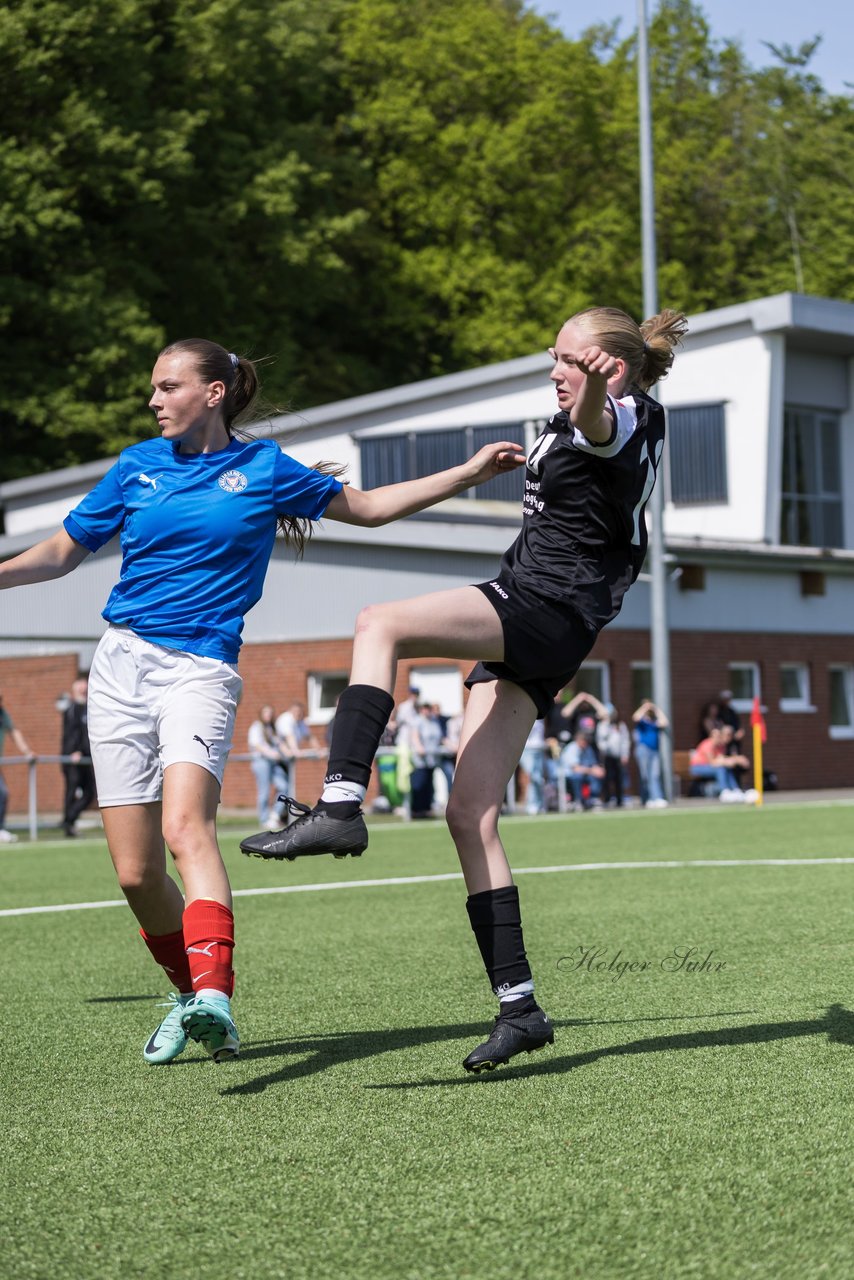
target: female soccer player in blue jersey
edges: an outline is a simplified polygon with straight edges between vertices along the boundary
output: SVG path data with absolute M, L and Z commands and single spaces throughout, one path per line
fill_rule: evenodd
M 97 487 L 70 513 L 57 534 L 0 566 L 0 588 L 62 577 L 118 534 L 121 540 L 122 571 L 102 614 L 110 624 L 98 647 L 89 677 L 89 731 L 99 799 L 113 864 L 147 946 L 174 986 L 166 1015 L 143 1049 L 146 1062 L 164 1063 L 175 1059 L 192 1037 L 217 1061 L 236 1056 L 240 1043 L 232 1015 L 234 926 L 230 886 L 217 843 L 215 817 L 241 689 L 237 666 L 244 616 L 260 596 L 278 525 L 300 550 L 313 521 L 325 516 L 352 524 L 375 526 L 422 509 L 523 462 L 519 446 L 504 442 L 487 446 L 464 465 L 424 478 L 363 493 L 291 459 L 273 441 L 237 438 L 234 429 L 238 415 L 248 415 L 259 385 L 253 364 L 211 341 L 189 338 L 163 349 L 153 369 L 151 405 L 160 435 L 125 449 Z M 165 846 L 170 850 L 184 890 L 167 874 Z
M 338 700 L 325 785 L 320 801 L 283 833 L 260 833 L 241 843 L 244 853 L 265 858 L 292 858 L 324 852 L 360 854 L 367 845 L 367 832 L 360 809 L 376 748 L 390 713 L 398 658 L 433 657 L 480 659 L 466 682 L 470 688 L 447 815 L 468 890 L 467 911 L 500 1011 L 490 1037 L 463 1060 L 467 1071 L 487 1070 L 554 1041 L 550 1021 L 534 1000 L 532 976 L 524 947 L 518 894 L 498 831 L 498 821 L 506 788 L 536 717 L 545 715 L 590 651 L 600 629 L 617 615 L 625 592 L 638 575 L 647 548 L 644 509 L 652 490 L 664 442 L 664 412 L 645 392 L 668 371 L 686 326 L 684 316 L 668 311 L 639 325 L 621 310 L 599 306 L 577 314 L 562 327 L 551 352 L 558 409 L 528 456 L 521 531 L 492 581 L 364 610 L 357 621 L 350 685 Z

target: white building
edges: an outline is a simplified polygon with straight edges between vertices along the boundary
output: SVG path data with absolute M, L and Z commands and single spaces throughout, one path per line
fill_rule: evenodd
M 693 316 L 687 340 L 659 394 L 668 409 L 669 470 L 666 480 L 665 540 L 672 567 L 669 590 L 676 749 L 694 745 L 701 706 L 725 686 L 734 689 L 740 708 L 760 694 L 769 725 L 768 760 L 785 786 L 851 784 L 854 763 L 854 304 L 785 293 Z M 373 531 L 329 523 L 318 528 L 303 562 L 296 564 L 284 546 L 277 544 L 262 601 L 247 619 L 241 664 L 247 688 L 247 716 L 261 699 L 301 697 L 322 723 L 346 674 L 353 621 L 360 605 L 489 578 L 518 526 L 521 476 L 514 474 L 416 517 Z M 546 352 L 308 410 L 262 426 L 305 464 L 330 459 L 348 464 L 351 482 L 366 487 L 429 472 L 463 459 L 487 440 L 505 438 L 529 445 L 555 405 Z M 110 544 L 67 579 L 7 595 L 0 633 L 0 677 L 8 687 L 23 656 L 71 653 L 85 668 L 104 625 L 99 613 L 118 571 L 118 544 Z M 111 464 L 109 460 L 0 485 L 5 524 L 0 553 L 4 559 L 50 533 Z M 642 579 L 629 594 L 620 616 L 601 636 L 582 679 L 627 713 L 648 686 L 649 587 Z M 451 709 L 462 697 L 458 666 L 433 671 L 435 695 Z M 266 676 L 274 657 L 280 685 L 271 688 Z

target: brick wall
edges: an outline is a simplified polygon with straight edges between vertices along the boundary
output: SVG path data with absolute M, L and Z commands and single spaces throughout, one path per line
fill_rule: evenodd
M 847 636 L 767 635 L 735 632 L 705 633 L 671 632 L 672 687 L 674 712 L 673 748 L 685 749 L 695 745 L 701 708 L 729 683 L 728 662 L 753 661 L 759 664 L 768 731 L 765 762 L 777 773 L 782 789 L 854 786 L 854 741 L 831 740 L 828 732 L 829 712 L 828 664 L 854 662 L 854 646 Z M 234 751 L 246 752 L 246 733 L 260 706 L 267 702 L 282 711 L 294 700 L 307 701 L 307 673 L 348 671 L 350 663 L 351 639 L 310 642 L 247 645 L 240 656 L 245 693 L 237 717 Z M 36 753 L 58 754 L 61 720 L 54 706 L 57 697 L 68 690 L 78 670 L 74 654 L 41 657 L 0 659 L 0 682 L 10 714 Z M 609 664 L 612 699 L 627 720 L 632 712 L 632 663 L 650 660 L 649 636 L 645 631 L 605 630 L 590 657 Z M 813 713 L 781 713 L 779 665 L 784 662 L 806 662 L 810 665 Z M 226 773 L 222 803 L 229 807 L 254 808 L 254 780 L 248 763 L 232 762 Z M 39 769 L 39 800 L 41 810 L 60 810 L 63 790 L 59 765 Z M 300 762 L 298 791 L 301 799 L 313 799 L 324 774 L 324 761 Z M 12 765 L 5 770 L 13 813 L 26 809 L 26 770 Z M 411 669 L 431 664 L 428 659 L 400 663 L 394 700 L 405 698 Z M 15 753 L 14 743 L 7 739 L 6 754 Z M 457 663 L 464 674 L 472 663 Z M 435 664 L 447 667 L 447 661 L 436 659 Z
M 75 653 L 49 656 L 8 658 L 0 660 L 0 688 L 4 696 L 4 704 L 16 728 L 20 729 L 28 745 L 38 755 L 59 755 L 61 747 L 61 716 L 54 705 L 61 694 L 68 692 L 78 673 L 78 663 Z M 37 776 L 39 808 L 43 811 L 61 811 L 64 797 L 64 781 L 59 764 L 49 764 L 39 767 Z M 9 805 L 10 812 L 24 812 L 27 807 L 27 767 L 23 765 L 4 766 L 4 776 L 10 792 Z M 7 735 L 3 752 L 7 756 L 18 756 L 18 750 L 11 736 Z

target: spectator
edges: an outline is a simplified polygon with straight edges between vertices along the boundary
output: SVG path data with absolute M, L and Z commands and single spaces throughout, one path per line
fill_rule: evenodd
M 306 719 L 306 708 L 301 702 L 296 701 L 276 719 L 276 731 L 279 737 L 286 741 L 293 740 L 296 747 L 294 754 L 298 756 L 310 752 L 320 752 L 321 748 Z
M 727 689 L 720 692 L 718 702 L 718 718 L 721 724 L 729 726 L 733 729 L 733 739 L 738 748 L 744 737 L 744 730 L 741 724 L 741 719 L 737 711 L 732 705 L 733 692 Z
M 544 764 L 546 809 L 554 811 L 558 806 L 557 800 L 558 790 L 558 764 L 562 752 L 572 739 L 572 733 L 569 718 L 563 715 L 565 704 L 562 700 L 562 696 L 558 695 L 544 718 L 545 747 Z
M 406 699 L 393 711 L 392 716 L 397 726 L 397 746 L 403 748 L 410 748 L 410 736 L 411 730 L 418 717 L 420 690 L 414 686 L 410 686 Z
M 725 722 L 720 729 L 722 746 L 730 768 L 737 780 L 739 787 L 741 787 L 741 776 L 750 769 L 750 760 L 740 751 L 735 739 L 735 732 L 731 724 Z
M 602 781 L 606 772 L 599 761 L 591 740 L 587 733 L 580 728 L 562 754 L 562 760 L 566 773 L 568 783 L 572 791 L 575 809 L 601 808 Z
M 691 757 L 691 774 L 694 778 L 713 781 L 717 789 L 718 798 L 723 802 L 755 802 L 757 795 L 756 791 L 745 792 L 740 788 L 730 766 L 730 757 L 726 755 L 724 730 L 720 727 L 712 730 L 710 736 L 699 743 Z
M 91 763 L 88 727 L 88 678 L 80 675 L 72 684 L 70 697 L 65 703 L 62 719 L 61 754 L 71 759 L 62 765 L 65 782 L 65 793 L 63 819 L 63 830 L 66 837 L 73 839 L 76 835 L 76 823 L 81 813 L 92 805 L 96 796 L 94 769 Z
M 423 704 L 418 707 L 418 713 L 410 729 L 409 749 L 411 753 L 413 770 L 411 778 L 411 817 L 416 818 L 431 817 L 434 799 L 433 771 L 441 764 L 442 729 L 440 724 L 433 716 L 430 706 Z
M 546 757 L 549 753 L 546 743 L 544 718 L 539 718 L 534 722 L 525 744 L 519 763 L 519 768 L 524 778 L 524 801 L 526 811 L 530 816 L 546 812 L 545 793 L 546 776 L 545 771 Z
M 663 793 L 660 751 L 660 734 L 669 727 L 669 721 L 662 711 L 651 700 L 645 699 L 633 714 L 635 755 L 640 782 L 641 800 L 648 808 L 667 807 L 668 802 Z
M 36 758 L 27 744 L 21 732 L 15 727 L 9 714 L 5 707 L 2 693 L 0 693 L 0 757 L 2 757 L 5 737 L 10 734 L 20 754 L 31 760 Z M 0 772 L 0 843 L 12 843 L 17 841 L 17 837 L 6 829 L 5 822 L 8 799 L 8 789 Z
M 719 696 L 719 704 L 718 715 L 721 725 L 732 730 L 727 739 L 726 754 L 734 758 L 730 761 L 730 766 L 741 788 L 743 773 L 750 763 L 744 764 L 738 763 L 735 758 L 745 759 L 742 755 L 742 745 L 745 734 L 739 714 L 732 705 L 732 690 L 722 690 Z
M 459 749 L 463 718 L 461 711 L 445 719 L 445 730 L 442 745 L 442 759 L 441 766 L 447 779 L 449 795 L 453 781 L 456 765 L 456 761 Z
M 706 703 L 702 709 L 700 715 L 698 737 L 701 741 L 709 737 L 714 729 L 720 726 L 721 722 L 720 713 L 720 704 L 716 699 Z
M 277 730 L 274 708 L 268 703 L 259 709 L 258 717 L 250 726 L 248 733 L 248 745 L 252 755 L 251 767 L 256 780 L 258 819 L 263 823 L 269 820 L 277 825 L 280 830 L 284 823 L 284 818 L 278 806 L 269 809 L 271 788 L 275 788 L 277 794 L 290 792 L 290 766 L 297 750 L 297 743 L 291 735 L 281 736 Z
M 557 738 L 564 747 L 574 738 L 582 720 L 591 721 L 595 729 L 596 718 L 607 717 L 605 705 L 591 693 L 582 690 L 563 705 L 558 698 L 548 715 L 547 730 L 547 738 Z
M 333 728 L 335 719 L 335 713 L 337 712 L 338 698 L 335 699 L 335 709 L 331 718 L 326 724 L 324 732 L 324 741 L 327 752 L 332 739 Z
M 397 748 L 397 723 L 391 719 L 382 733 L 375 758 L 375 765 L 380 794 L 374 802 L 374 812 L 393 812 L 399 816 L 408 817 L 409 813 L 405 803 L 410 791 L 410 782 L 412 770 L 410 757 L 408 751 L 399 752 Z
M 605 804 L 610 804 L 612 799 L 617 807 L 622 807 L 624 800 L 623 774 L 625 766 L 629 763 L 631 745 L 628 727 L 620 718 L 617 709 L 612 702 L 604 706 L 606 714 L 597 724 L 595 741 L 604 773 L 603 800 Z

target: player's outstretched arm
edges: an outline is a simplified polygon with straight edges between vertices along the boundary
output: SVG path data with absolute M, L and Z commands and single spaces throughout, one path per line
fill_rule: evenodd
M 70 537 L 64 529 L 60 529 L 57 533 L 16 556 L 0 564 L 0 589 L 32 584 L 62 577 L 78 566 L 89 553 L 88 549 Z
M 623 377 L 626 371 L 625 360 L 611 355 L 594 344 L 579 353 L 576 358 L 577 368 L 586 375 L 569 415 L 571 423 L 592 443 L 601 444 L 609 440 L 613 432 L 613 417 L 606 410 L 608 386 L 610 380 Z
M 323 516 L 354 525 L 376 527 L 427 508 L 445 499 L 456 496 L 471 487 L 482 484 L 502 473 L 516 469 L 525 462 L 525 453 L 520 445 L 504 441 L 486 445 L 465 463 L 441 472 L 414 480 L 364 491 L 348 485 L 330 501 Z

